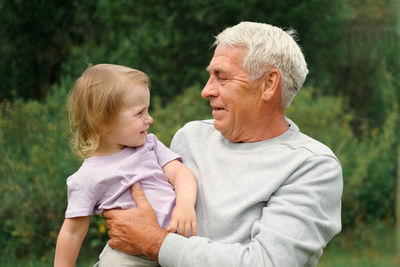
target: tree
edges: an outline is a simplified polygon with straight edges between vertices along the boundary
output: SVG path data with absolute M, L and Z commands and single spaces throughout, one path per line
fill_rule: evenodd
M 92 39 L 96 34 L 93 26 L 96 22 L 96 1 L 76 1 L 62 0 L 52 1 L 48 0 L 32 1 L 0 0 L 0 40 L 0 76 L 1 80 L 0 91 L 0 100 L 13 96 L 25 98 L 44 98 L 50 86 L 59 80 L 59 71 L 61 63 L 65 60 L 71 47 L 85 40 L 85 35 L 90 34 Z

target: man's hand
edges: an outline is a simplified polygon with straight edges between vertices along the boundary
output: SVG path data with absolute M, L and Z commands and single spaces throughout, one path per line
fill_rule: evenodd
M 157 260 L 159 251 L 162 243 L 169 231 L 159 227 L 155 213 L 151 206 L 147 200 L 143 191 L 139 183 L 135 183 L 131 188 L 132 197 L 136 204 L 137 208 L 126 210 L 113 210 L 105 211 L 103 214 L 106 219 L 105 224 L 108 229 L 108 234 L 111 240 L 108 243 L 110 247 L 132 255 L 143 254 L 153 259 Z

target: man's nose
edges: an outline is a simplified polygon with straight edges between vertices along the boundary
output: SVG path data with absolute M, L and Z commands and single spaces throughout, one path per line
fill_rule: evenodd
M 201 96 L 204 98 L 208 98 L 214 96 L 214 97 L 217 96 L 218 92 L 213 81 L 212 77 L 211 76 L 208 80 L 201 93 Z

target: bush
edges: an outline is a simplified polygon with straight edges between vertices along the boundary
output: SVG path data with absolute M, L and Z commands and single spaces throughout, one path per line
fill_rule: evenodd
M 66 178 L 76 170 L 80 164 L 80 160 L 72 154 L 68 144 L 69 134 L 66 106 L 66 96 L 69 89 L 72 84 L 72 80 L 66 80 L 62 86 L 54 88 L 44 103 L 33 101 L 25 102 L 21 100 L 17 100 L 12 103 L 8 102 L 1 104 L 0 123 L 0 152 L 2 156 L 2 161 L 0 165 L 0 200 L 2 204 L 0 208 L 0 244 L 4 252 L 8 252 L 17 256 L 29 253 L 44 255 L 48 249 L 54 247 L 57 236 L 63 220 L 67 200 L 66 187 Z M 89 232 L 90 239 L 105 235 L 105 226 L 98 226 L 96 233 Z M 96 243 L 92 246 L 101 249 L 100 244 Z M 92 220 L 92 225 L 97 225 L 96 220 Z M 10 255 L 7 253 L 1 255 Z
M 201 89 L 199 85 L 195 85 L 185 90 L 183 94 L 175 97 L 171 102 L 164 106 L 162 106 L 160 97 L 155 97 L 153 100 L 151 115 L 153 117 L 154 121 L 150 129 L 164 144 L 169 145 L 175 133 L 186 123 L 190 121 L 211 118 L 211 109 L 206 100 L 202 99 L 200 96 Z
M 393 112 L 384 120 L 382 129 L 362 127 L 362 135 L 356 136 L 351 129 L 351 124 L 355 118 L 349 111 L 347 102 L 338 97 L 318 95 L 314 88 L 303 88 L 288 111 L 288 116 L 293 119 L 303 132 L 324 143 L 332 149 L 339 159 L 342 165 L 344 180 L 344 188 L 342 200 L 342 220 L 344 229 L 364 224 L 375 223 L 382 221 L 389 225 L 393 225 L 395 217 L 394 211 L 396 170 L 397 153 L 396 149 L 399 142 L 398 128 L 399 124 L 399 117 L 396 98 L 388 98 L 385 106 Z
M 44 105 L 36 101 L 25 102 L 18 100 L 12 103 L 6 103 L 2 105 L 1 121 L 1 152 L 3 160 L 0 166 L 1 183 L 0 190 L 0 199 L 2 203 L 0 215 L 0 227 L 5 235 L 0 241 L 3 248 L 17 251 L 21 253 L 31 250 L 40 250 L 51 245 L 57 236 L 58 227 L 61 223 L 57 220 L 65 207 L 65 182 L 61 178 L 65 178 L 73 166 L 77 166 L 77 162 L 70 157 L 67 142 L 67 128 L 63 116 L 66 110 L 55 103 L 50 101 Z
M 0 77 L 2 82 L 0 86 L 0 99 L 8 99 L 15 96 L 26 99 L 44 99 L 52 85 L 60 81 L 59 71 L 62 63 L 68 57 L 70 48 L 88 41 L 96 42 L 101 34 L 103 28 L 98 18 L 96 1 L 60 0 L 22 1 L 12 1 L 0 0 L 0 22 L 1 26 L 0 31 Z

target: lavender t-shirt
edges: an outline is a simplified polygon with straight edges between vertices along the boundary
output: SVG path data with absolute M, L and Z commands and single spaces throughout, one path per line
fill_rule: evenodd
M 67 179 L 68 191 L 68 206 L 64 217 L 69 218 L 91 215 L 95 213 L 101 215 L 104 210 L 116 208 L 127 209 L 135 207 L 130 191 L 130 186 L 136 182 L 140 181 L 146 197 L 155 211 L 157 216 L 159 225 L 165 228 L 168 226 L 172 211 L 175 205 L 175 192 L 173 186 L 169 183 L 167 178 L 162 169 L 165 164 L 173 160 L 177 159 L 181 160 L 179 156 L 170 150 L 156 138 L 154 134 L 148 134 L 144 145 L 135 148 L 127 147 L 117 153 L 108 156 L 94 157 L 85 159 L 79 170 Z

